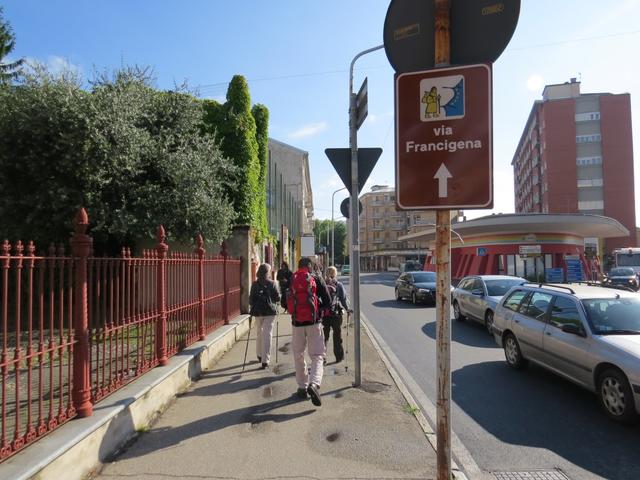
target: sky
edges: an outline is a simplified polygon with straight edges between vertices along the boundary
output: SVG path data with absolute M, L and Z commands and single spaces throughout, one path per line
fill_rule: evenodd
M 316 3 L 297 0 L 113 0 L 97 2 L 62 0 L 0 0 L 17 40 L 13 56 L 39 60 L 54 70 L 72 68 L 88 80 L 95 71 L 113 70 L 123 65 L 150 66 L 155 71 L 156 87 L 167 90 L 185 81 L 203 97 L 224 101 L 228 82 L 238 73 L 247 78 L 253 103 L 262 103 L 270 109 L 270 137 L 309 152 L 315 218 L 331 218 L 331 194 L 343 186 L 324 153 L 324 148 L 348 147 L 348 86 L 350 62 L 358 52 L 383 44 L 383 25 L 390 0 L 324 0 Z M 631 93 L 634 151 L 640 149 L 640 0 L 523 0 L 515 35 L 493 67 L 494 210 L 465 210 L 467 218 L 514 211 L 512 158 L 534 101 L 540 99 L 545 84 L 563 83 L 576 76 L 584 93 Z M 377 184 L 394 185 L 394 74 L 383 49 L 361 57 L 356 63 L 354 89 L 368 78 L 369 115 L 358 133 L 358 147 L 382 147 L 383 153 L 362 192 Z M 338 219 L 340 201 L 348 195 L 344 191 L 335 194 L 335 214 Z M 640 169 L 635 165 L 635 184 L 640 186 Z M 640 205 L 637 194 L 635 200 L 636 216 L 640 219 Z

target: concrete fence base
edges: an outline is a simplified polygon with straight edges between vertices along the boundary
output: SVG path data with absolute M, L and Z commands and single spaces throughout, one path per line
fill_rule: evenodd
M 177 395 L 188 387 L 192 381 L 200 376 L 203 370 L 211 366 L 249 330 L 249 315 L 242 315 L 209 335 L 205 340 L 194 344 L 170 359 L 166 366 L 155 368 L 94 406 L 93 416 L 73 420 L 38 441 L 33 445 L 0 464 L 0 480 L 54 479 L 79 480 L 100 468 L 102 463 L 115 455 L 140 432 L 146 431 L 156 417 L 162 413 Z

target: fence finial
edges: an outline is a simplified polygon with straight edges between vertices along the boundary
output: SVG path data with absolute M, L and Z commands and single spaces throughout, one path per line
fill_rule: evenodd
M 35 254 L 35 250 L 36 250 L 34 242 L 31 240 L 30 240 L 27 246 L 27 251 L 29 256 L 34 256 Z
M 89 220 L 88 215 L 84 207 L 81 207 L 78 211 L 76 215 L 74 223 L 75 225 L 75 232 L 78 234 L 85 234 L 87 228 L 89 224 Z
M 197 247 L 200 249 L 204 247 L 204 240 L 202 234 L 198 234 L 196 238 Z
M 24 249 L 24 247 L 21 241 L 19 239 L 15 246 L 15 254 L 18 256 L 22 256 Z
M 4 256 L 9 256 L 11 248 L 11 246 L 8 240 L 6 238 L 3 242 L 1 248 L 3 257 Z
M 227 250 L 227 246 L 226 241 L 223 241 L 221 244 L 221 249 L 220 254 L 223 256 L 227 256 L 228 254 Z
M 156 238 L 159 244 L 160 243 L 164 243 L 166 239 L 166 233 L 164 228 L 163 225 L 159 225 L 157 229 Z

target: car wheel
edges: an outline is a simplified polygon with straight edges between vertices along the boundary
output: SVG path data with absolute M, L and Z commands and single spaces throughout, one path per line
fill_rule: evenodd
M 461 312 L 459 305 L 457 301 L 454 301 L 453 303 L 454 315 L 454 319 L 457 321 L 464 321 L 465 319 Z
M 414 305 L 417 305 L 418 301 L 417 300 L 416 294 L 417 293 L 413 292 L 412 291 L 411 300 Z
M 633 394 L 628 381 L 624 374 L 618 370 L 611 368 L 606 370 L 599 376 L 598 383 L 598 395 L 600 403 L 607 415 L 614 420 L 623 423 L 629 423 L 637 419 L 637 415 L 635 411 Z
M 487 310 L 486 314 L 485 315 L 485 327 L 489 334 L 489 335 L 493 335 L 494 314 L 491 310 Z
M 398 288 L 396 288 L 395 291 L 395 297 L 397 301 L 402 301 L 402 296 L 401 296 Z
M 523 368 L 526 364 L 526 359 L 523 357 L 517 340 L 513 334 L 507 334 L 504 341 L 504 347 L 505 357 L 507 364 L 513 368 L 518 369 Z

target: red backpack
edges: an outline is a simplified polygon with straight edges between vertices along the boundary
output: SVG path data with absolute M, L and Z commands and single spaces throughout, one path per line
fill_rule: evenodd
M 290 286 L 287 292 L 287 309 L 291 315 L 293 324 L 315 324 L 319 318 L 315 279 L 308 272 L 301 270 L 297 270 L 293 275 Z

